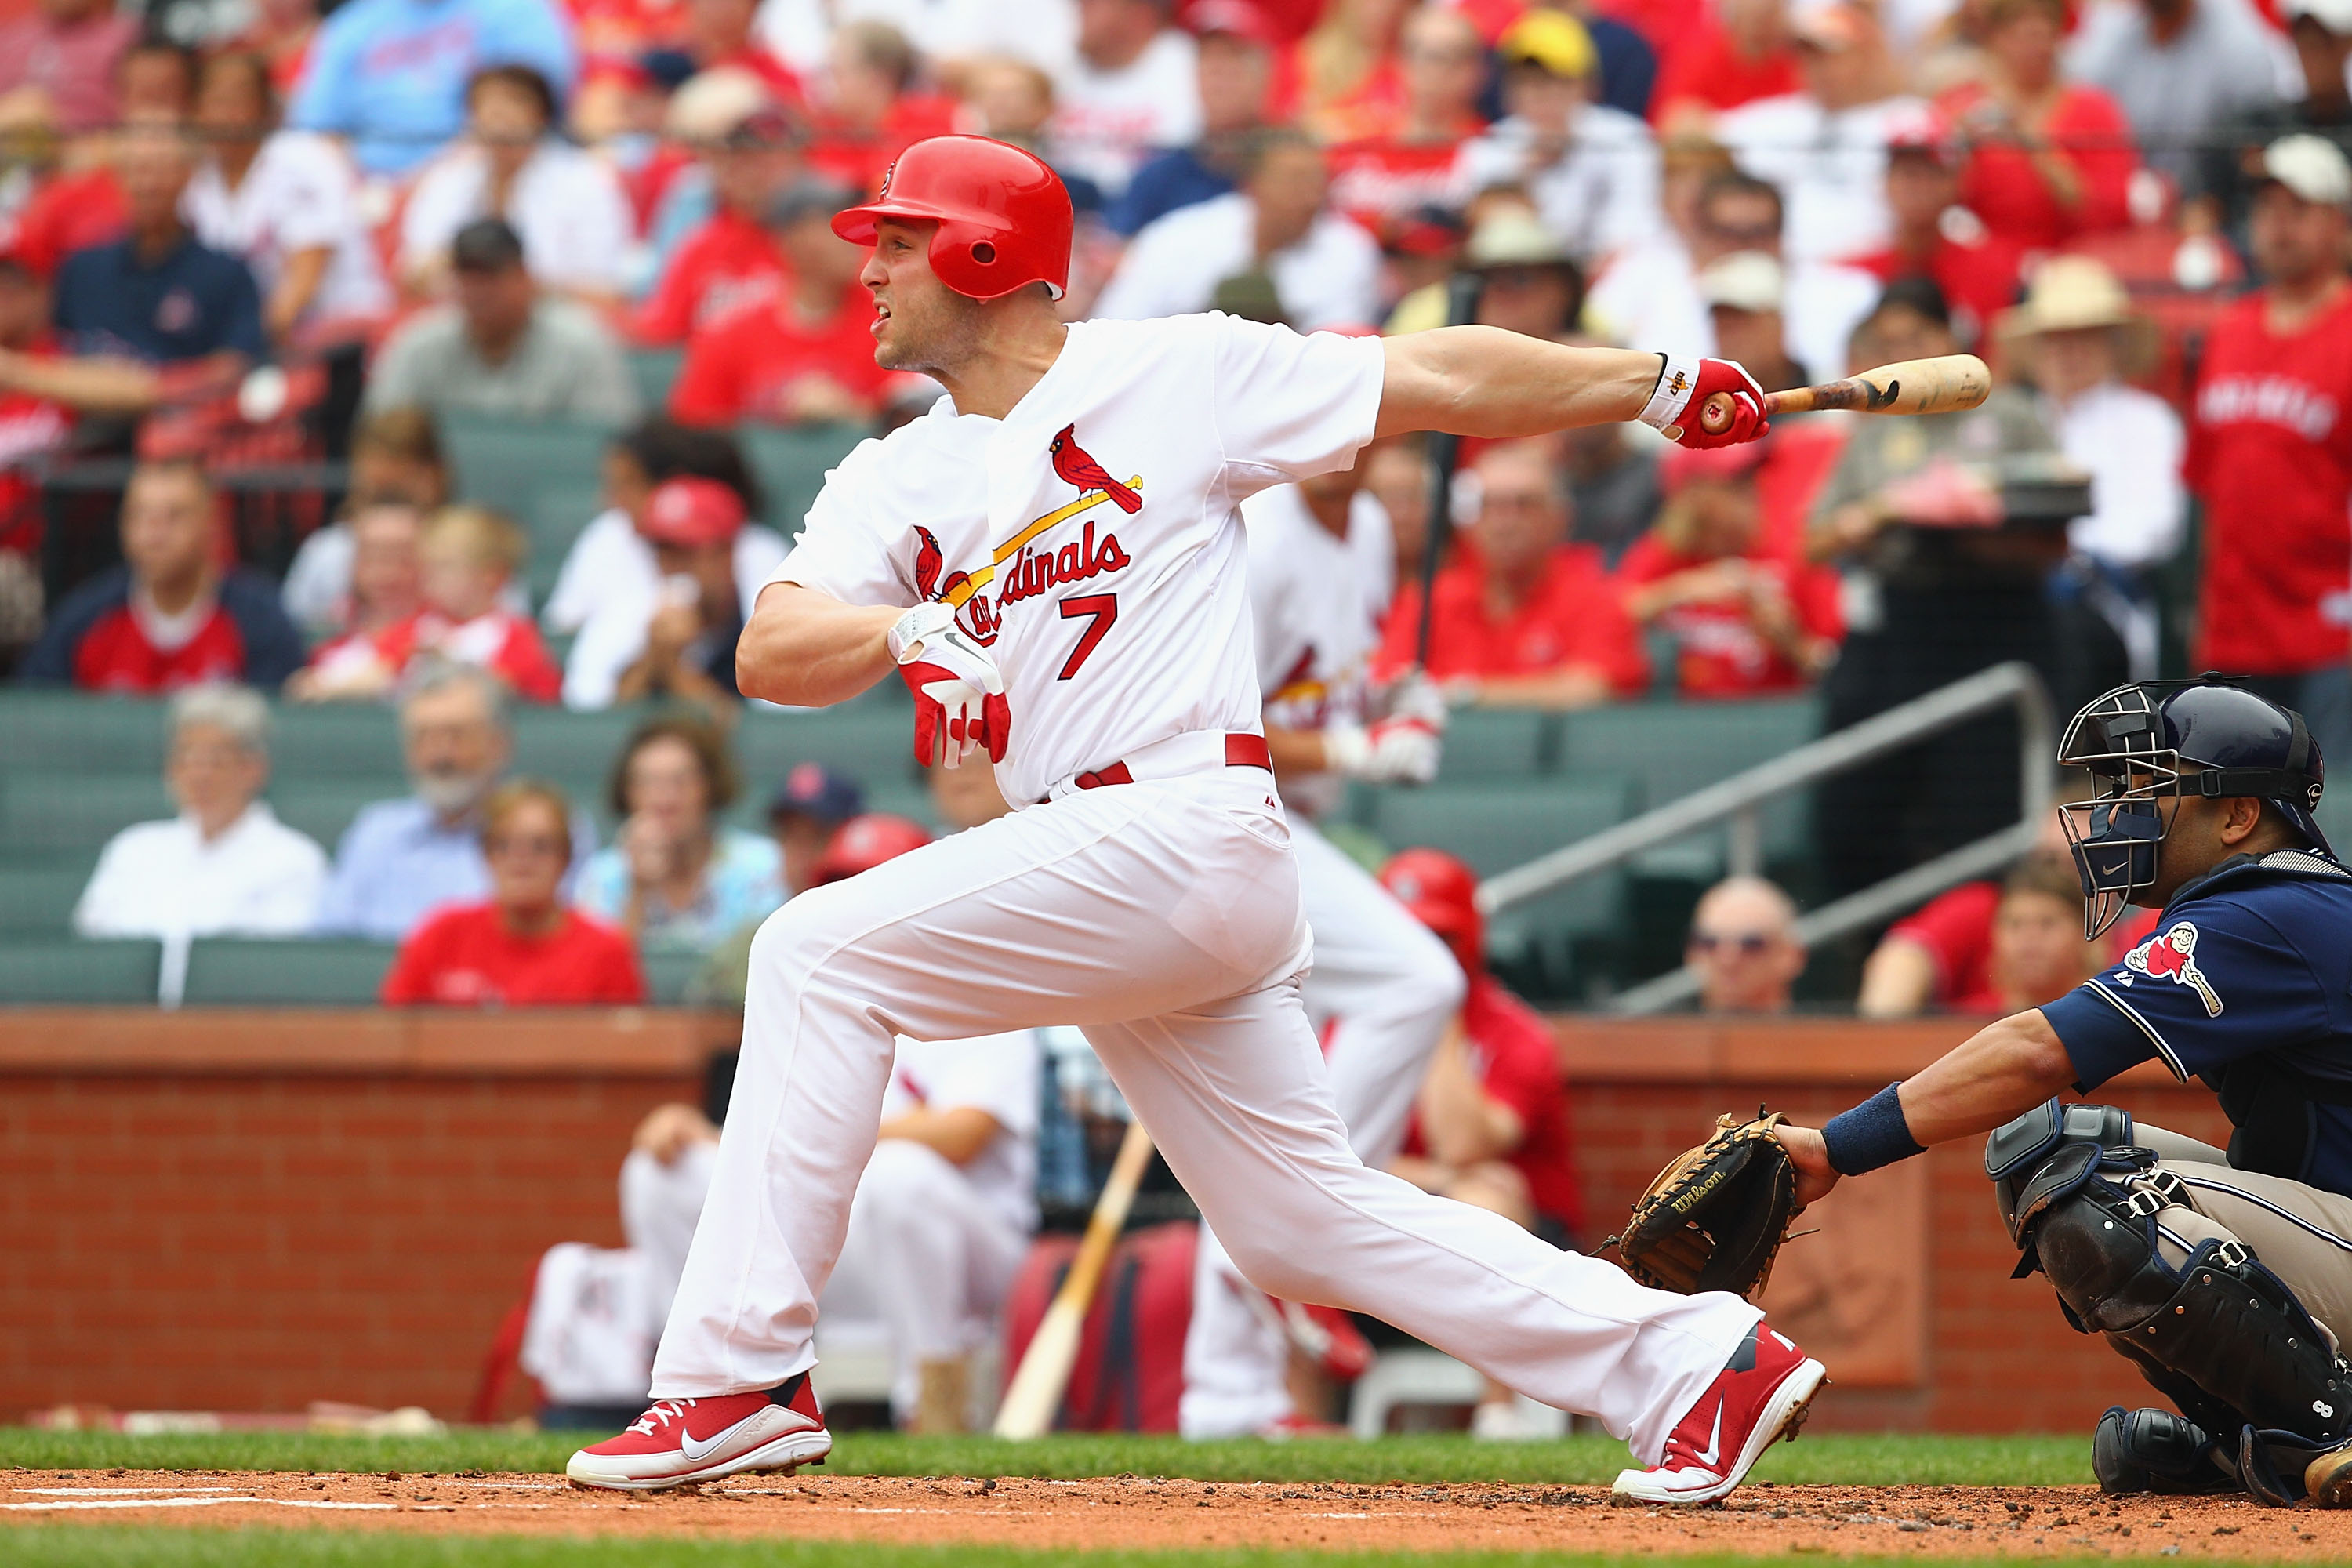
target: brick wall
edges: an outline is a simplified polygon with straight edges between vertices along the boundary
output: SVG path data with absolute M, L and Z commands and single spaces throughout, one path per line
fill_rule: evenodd
M 0 1418 L 67 1402 L 148 1409 L 298 1410 L 313 1398 L 463 1412 L 484 1350 L 541 1249 L 560 1239 L 616 1244 L 615 1169 L 635 1120 L 661 1100 L 698 1097 L 698 1063 L 719 1025 L 688 1013 L 435 1018 L 383 1014 L 73 1013 L 0 1011 Z M 1952 1025 L 1563 1023 L 1560 1030 L 1594 1234 L 1606 1234 L 1664 1159 L 1696 1139 L 1717 1111 L 1764 1101 L 1814 1121 L 1931 1058 L 1962 1033 Z M 2109 1402 L 2143 1402 L 2135 1377 L 2101 1345 L 2066 1330 L 2042 1280 L 2017 1282 L 1973 1144 L 1932 1153 L 1925 1216 L 1932 1231 L 1922 1380 L 1915 1388 L 1832 1389 L 1819 1417 L 1824 1426 L 2084 1431 Z M 2148 1120 L 2210 1137 L 2220 1125 L 2210 1099 L 2143 1072 L 2113 1096 Z
M 32 1067 L 26 1051 L 0 1052 L 0 1418 L 67 1402 L 148 1409 L 299 1410 L 315 1398 L 462 1413 L 495 1329 L 546 1246 L 568 1238 L 617 1246 L 616 1169 L 636 1119 L 664 1099 L 700 1099 L 697 1031 L 662 1021 L 582 1018 L 563 1031 L 503 1029 L 496 1019 L 374 1050 L 381 1022 L 325 1015 L 247 1018 L 117 1015 L 98 1070 Z M 570 1069 L 563 1059 L 599 1056 L 602 1066 Z

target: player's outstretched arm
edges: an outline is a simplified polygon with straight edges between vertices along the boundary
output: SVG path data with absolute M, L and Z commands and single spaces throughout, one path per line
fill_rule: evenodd
M 820 707 L 840 702 L 865 691 L 895 668 L 887 634 L 906 611 L 898 607 L 850 605 L 801 584 L 779 582 L 763 588 L 736 648 L 738 686 L 743 694 L 789 705 Z
M 1565 428 L 1646 418 L 1691 445 L 1716 445 L 1753 438 L 1763 430 L 1762 394 L 1744 371 L 1724 360 L 1670 360 L 1657 353 L 1563 345 L 1491 327 L 1465 326 L 1437 329 L 1384 340 L 1384 384 L 1376 432 L 1381 437 L 1426 429 L 1495 440 L 1537 436 Z M 1718 390 L 1742 400 L 1741 416 L 1730 429 L 1711 437 L 1698 433 L 1694 405 Z
M 2078 1072 L 2056 1033 L 2040 1009 L 2030 1009 L 1990 1023 L 1917 1074 L 1835 1121 L 1851 1124 L 1843 1136 L 1854 1171 L 1954 1139 L 1987 1133 L 2074 1085 Z M 1822 1131 L 1785 1124 L 1776 1130 L 1799 1171 L 1798 1200 L 1807 1204 L 1825 1194 L 1846 1170 L 1832 1159 Z M 1899 1108 L 1899 1128 L 1887 1120 Z

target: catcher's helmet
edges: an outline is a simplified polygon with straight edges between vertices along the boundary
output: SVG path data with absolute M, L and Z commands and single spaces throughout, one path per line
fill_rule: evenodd
M 2086 900 L 2085 934 L 2094 938 L 2110 927 L 2135 894 L 2155 884 L 2158 849 L 2171 820 L 2158 804 L 2167 795 L 2253 796 L 2268 803 L 2315 849 L 2333 859 L 2335 853 L 2313 815 L 2325 786 L 2322 756 L 2301 715 L 2209 674 L 2192 682 L 2145 682 L 2117 688 L 2091 701 L 2073 718 L 2059 746 L 2059 763 L 2086 767 L 2097 779 L 2098 792 L 2092 799 L 2065 806 L 2065 823 Z
M 859 246 L 873 244 L 877 220 L 887 217 L 937 222 L 928 252 L 932 270 L 950 289 L 980 300 L 996 300 L 1034 282 L 1045 282 L 1057 300 L 1066 286 L 1074 222 L 1071 200 L 1060 179 L 1043 161 L 1023 149 L 984 137 L 958 134 L 929 138 L 908 146 L 893 163 L 875 200 L 840 212 L 832 221 L 835 234 Z
M 1475 901 L 1479 879 L 1468 865 L 1452 856 L 1434 848 L 1416 847 L 1400 851 L 1382 867 L 1377 880 L 1418 920 L 1447 942 L 1465 969 L 1475 971 L 1483 962 L 1483 918 Z
M 930 841 L 929 832 L 912 820 L 890 814 L 871 813 L 853 817 L 834 831 L 812 874 L 812 886 L 821 886 L 859 874 Z

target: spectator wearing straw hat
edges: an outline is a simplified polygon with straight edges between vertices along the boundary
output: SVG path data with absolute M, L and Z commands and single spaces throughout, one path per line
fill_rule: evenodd
M 1558 236 L 1516 198 L 1492 202 L 1464 248 L 1461 266 L 1481 278 L 1477 323 L 1549 340 L 1575 331 L 1585 294 L 1584 277 Z M 1441 281 L 1424 286 L 1400 300 L 1385 329 L 1391 335 L 1444 326 L 1447 315 L 1446 286 Z
M 1559 11 L 1535 10 L 1518 19 L 1502 35 L 1497 50 L 1505 65 L 1504 96 L 1507 115 L 1485 134 L 1465 144 L 1454 165 L 1458 194 L 1465 195 L 1500 184 L 1520 185 L 1531 195 L 1540 217 L 1572 255 L 1588 265 L 1651 238 L 1661 226 L 1659 154 L 1648 127 L 1636 117 L 1599 102 L 1598 56 L 1589 33 L 1576 18 Z
M 2301 132 L 2269 146 L 2250 216 L 2250 237 L 2264 287 L 2233 305 L 2211 328 L 2193 403 L 2188 477 L 2205 510 L 2198 634 L 2192 668 L 2217 668 L 2251 678 L 2255 689 L 2304 713 L 2325 754 L 2352 755 L 2352 287 L 2346 279 L 2347 202 L 2352 200 L 2352 166 L 2333 142 Z
M 2153 679 L 2157 672 L 2158 620 L 2148 574 L 2179 549 L 2185 520 L 2185 496 L 2180 478 L 2185 438 L 2179 418 L 2163 400 L 2127 383 L 2148 369 L 2158 344 L 2154 324 L 2133 311 L 2121 284 L 2103 264 L 2087 257 L 2061 257 L 2036 270 L 2026 300 L 2000 320 L 2004 357 L 2039 391 L 2042 415 L 2067 458 L 2092 476 L 2093 511 L 2071 523 L 2069 539 L 2092 603 L 2123 637 L 2134 679 Z

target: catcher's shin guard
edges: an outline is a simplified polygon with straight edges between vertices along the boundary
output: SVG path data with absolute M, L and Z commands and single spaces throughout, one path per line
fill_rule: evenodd
M 2128 1191 L 2096 1176 L 2045 1208 L 2032 1236 L 2033 1247 L 2070 1317 L 2084 1331 L 2104 1333 L 2135 1361 L 2166 1368 L 2255 1427 L 2328 1447 L 2352 1437 L 2352 1373 L 2296 1298 L 2242 1242 L 2213 1237 L 2199 1244 L 2177 1270 L 2159 1255 L 2155 1216 L 2172 1198 L 2161 1178 L 2137 1177 Z

